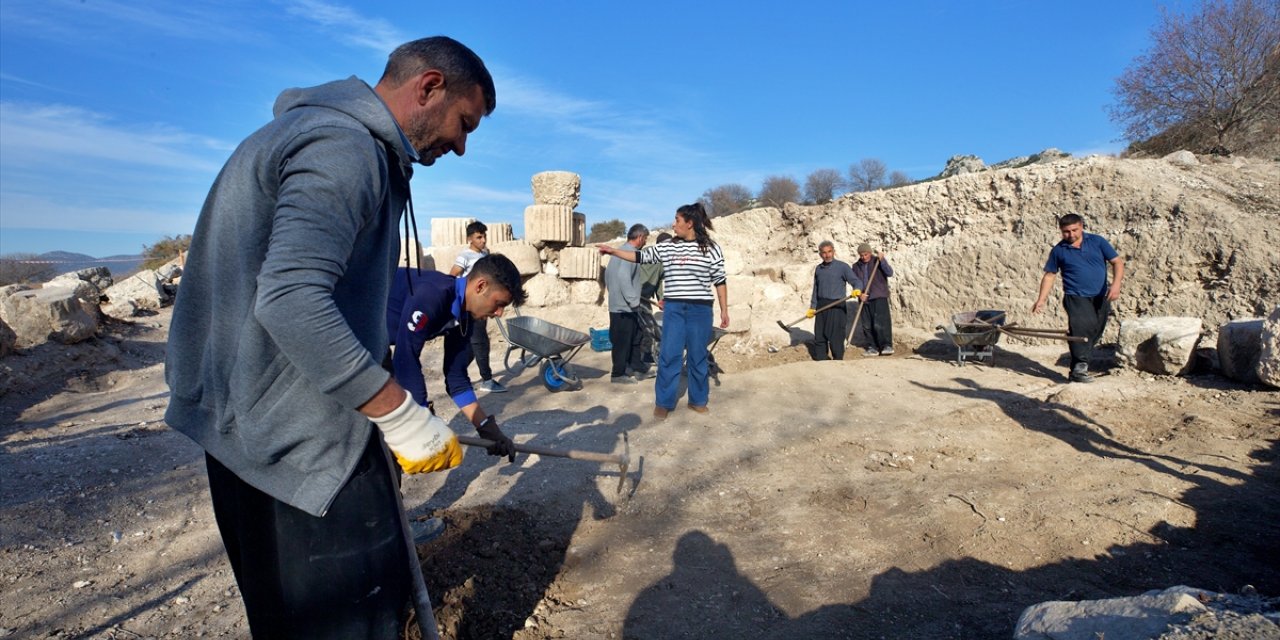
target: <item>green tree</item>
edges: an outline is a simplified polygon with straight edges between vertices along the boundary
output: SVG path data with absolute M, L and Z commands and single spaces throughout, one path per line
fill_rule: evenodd
M 151 245 L 144 246 L 142 253 L 144 259 L 141 269 L 155 269 L 160 267 L 177 257 L 180 253 L 184 252 L 189 248 L 191 241 L 191 234 L 181 234 L 176 236 L 167 236 Z
M 588 237 L 588 241 L 593 243 L 604 242 L 620 237 L 625 237 L 627 226 L 622 220 L 615 219 L 605 221 L 593 224 L 590 229 Z
M 800 203 L 800 187 L 796 180 L 787 176 L 769 176 L 764 181 L 759 196 L 760 203 L 781 209 L 785 203 Z
M 1151 32 L 1152 47 L 1133 62 L 1116 81 L 1113 91 L 1118 103 L 1109 110 L 1112 119 L 1123 126 L 1127 140 L 1140 141 L 1174 128 L 1189 126 L 1213 134 L 1217 143 L 1211 151 L 1229 153 L 1227 135 L 1246 122 L 1275 115 L 1280 97 L 1280 82 L 1267 72 L 1280 64 L 1280 4 L 1272 0 L 1207 0 L 1196 14 L 1183 15 L 1166 10 Z

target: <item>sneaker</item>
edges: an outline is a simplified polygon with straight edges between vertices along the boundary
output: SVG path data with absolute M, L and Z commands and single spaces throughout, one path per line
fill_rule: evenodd
M 611 376 L 610 382 L 613 384 L 637 384 L 638 382 L 634 377 L 627 375 L 623 375 L 619 376 Z
M 895 352 L 891 345 L 880 350 L 880 355 L 887 356 L 891 355 Z
M 437 517 L 433 517 L 423 521 L 410 521 L 410 530 L 413 536 L 414 543 L 418 545 L 424 544 L 437 538 L 444 533 L 446 526 L 443 520 Z
M 689 404 L 688 408 L 696 413 L 705 414 L 709 412 L 709 408 L 705 405 L 695 405 Z
M 864 350 L 863 354 L 868 357 L 877 356 L 881 355 L 879 350 L 869 347 Z
M 654 417 L 659 420 L 665 420 L 669 414 L 669 410 L 663 407 L 655 406 L 653 413 Z
M 641 371 L 630 369 L 626 370 L 629 375 L 638 381 L 642 381 L 648 379 L 656 377 L 656 373 L 655 373 L 652 368 Z
M 478 391 L 497 393 L 507 392 L 506 387 L 491 378 L 487 380 L 483 380 L 474 388 Z
M 1089 383 L 1094 382 L 1095 378 L 1088 373 L 1088 366 L 1083 364 L 1073 367 L 1069 375 L 1069 382 Z

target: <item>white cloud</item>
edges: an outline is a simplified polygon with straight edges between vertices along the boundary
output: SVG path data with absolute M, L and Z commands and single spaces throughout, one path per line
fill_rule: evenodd
M 379 18 L 369 18 L 348 7 L 316 0 L 295 0 L 285 7 L 290 14 L 312 22 L 322 27 L 340 40 L 356 46 L 370 49 L 381 55 L 389 54 L 393 49 L 407 41 L 394 26 L 387 21 Z

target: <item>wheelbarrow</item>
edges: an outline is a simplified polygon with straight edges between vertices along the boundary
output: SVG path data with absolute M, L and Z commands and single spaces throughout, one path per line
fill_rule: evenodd
M 538 366 L 541 380 L 545 387 L 552 392 L 582 389 L 582 382 L 569 363 L 582 347 L 592 340 L 589 335 L 531 316 L 517 316 L 505 321 L 501 318 L 496 318 L 499 329 L 508 343 L 504 364 L 509 375 L 518 375 L 523 369 Z M 518 351 L 518 355 L 513 363 L 512 356 Z
M 999 341 L 1006 311 L 1000 310 L 979 310 L 958 313 L 953 315 L 949 323 L 938 326 L 957 348 L 957 364 L 963 366 L 968 357 L 977 358 L 979 362 L 986 360 L 988 365 L 993 363 L 994 347 Z

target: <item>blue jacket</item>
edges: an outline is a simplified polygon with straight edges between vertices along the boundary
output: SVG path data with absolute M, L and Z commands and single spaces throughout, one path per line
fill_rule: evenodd
M 356 409 L 374 396 L 390 377 L 379 365 L 388 347 L 385 306 L 399 247 L 397 223 L 408 197 L 415 153 L 384 103 L 369 85 L 354 77 L 312 88 L 285 90 L 275 102 L 275 119 L 248 137 L 232 154 L 214 183 L 198 218 L 172 318 L 164 373 L 172 395 L 165 419 L 247 483 L 284 502 L 313 515 L 322 516 L 353 471 L 370 438 L 372 424 Z
M 474 358 L 468 336 L 473 324 L 464 307 L 466 280 L 434 271 L 399 268 L 394 279 L 386 310 L 387 329 L 396 347 L 392 361 L 396 381 L 409 392 L 418 404 L 425 406 L 427 402 L 426 384 L 420 360 L 422 351 L 427 341 L 443 336 L 445 340 L 443 369 L 446 391 L 459 408 L 478 401 L 466 370 Z

